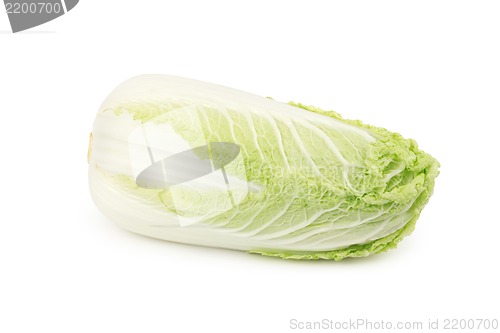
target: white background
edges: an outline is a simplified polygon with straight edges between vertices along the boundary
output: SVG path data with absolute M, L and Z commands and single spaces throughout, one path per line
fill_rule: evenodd
M 500 1 L 253 1 L 245 4 L 234 1 L 83 1 L 61 18 L 19 34 L 11 34 L 6 14 L 0 13 L 1 228 L 0 233 L 0 332 L 293 332 L 289 320 L 314 321 L 325 319 L 340 321 L 363 318 L 374 321 L 423 321 L 426 327 L 428 319 L 499 318 L 500 300 L 498 263 L 500 228 L 498 143 L 500 100 Z M 423 213 L 412 236 L 405 239 L 395 251 L 359 260 L 307 262 L 288 261 L 231 251 L 162 242 L 123 231 L 101 215 L 90 198 L 87 181 L 87 143 L 95 113 L 108 93 L 123 80 L 143 72 L 173 74 L 213 82 L 283 101 L 295 100 L 340 112 L 343 116 L 382 126 L 417 140 L 421 148 L 435 156 L 442 164 L 434 195 Z

